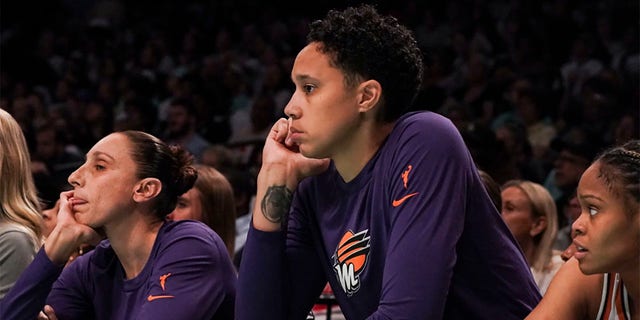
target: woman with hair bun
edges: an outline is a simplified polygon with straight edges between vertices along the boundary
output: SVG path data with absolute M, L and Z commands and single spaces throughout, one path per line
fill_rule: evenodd
M 0 305 L 0 319 L 34 319 L 45 305 L 41 318 L 59 319 L 161 319 L 171 315 L 171 319 L 233 319 L 236 274 L 224 243 L 216 233 L 202 223 L 191 221 L 166 221 L 165 217 L 175 208 L 178 197 L 192 187 L 198 173 L 191 165 L 192 157 L 178 146 L 170 146 L 151 135 L 138 131 L 124 131 L 110 134 L 95 144 L 87 154 L 86 162 L 69 176 L 68 182 L 74 187 L 71 191 L 61 193 L 57 224 L 30 265 Z M 74 249 L 85 243 L 97 245 L 92 251 L 76 258 L 75 262 L 63 268 Z

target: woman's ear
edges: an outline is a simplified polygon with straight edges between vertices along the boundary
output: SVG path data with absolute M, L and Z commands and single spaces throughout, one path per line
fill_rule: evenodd
M 133 197 L 134 201 L 138 202 L 142 202 L 150 200 L 156 197 L 160 193 L 162 189 L 162 185 L 158 178 L 145 178 L 138 182 L 134 191 Z
M 534 237 L 543 232 L 546 230 L 548 222 L 546 216 L 540 216 L 536 218 L 530 230 L 530 236 Z
M 368 80 L 361 83 L 359 87 L 360 92 L 358 104 L 360 105 L 359 110 L 361 112 L 366 112 L 370 110 L 377 105 L 380 100 L 382 93 L 382 88 L 379 82 L 375 80 Z

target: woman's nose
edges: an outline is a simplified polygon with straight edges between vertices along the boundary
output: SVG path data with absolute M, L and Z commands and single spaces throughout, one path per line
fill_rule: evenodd
M 294 93 L 283 110 L 286 116 L 294 120 L 299 118 L 299 107 L 296 107 L 295 98 L 295 93 Z
M 80 186 L 80 170 L 84 167 L 82 166 L 70 174 L 68 178 L 68 182 L 74 187 L 76 187 Z
M 572 238 L 576 236 L 584 233 L 584 228 L 583 224 L 581 220 L 583 215 L 581 214 L 580 214 L 573 223 L 572 226 L 572 230 L 571 234 Z

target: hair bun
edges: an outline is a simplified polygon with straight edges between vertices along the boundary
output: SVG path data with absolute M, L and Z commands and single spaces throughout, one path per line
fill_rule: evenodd
M 193 155 L 186 150 L 181 147 L 177 145 L 171 145 L 170 150 L 172 154 L 175 158 L 177 167 L 174 187 L 178 195 L 183 194 L 192 188 L 197 178 L 197 170 L 192 166 L 193 162 Z

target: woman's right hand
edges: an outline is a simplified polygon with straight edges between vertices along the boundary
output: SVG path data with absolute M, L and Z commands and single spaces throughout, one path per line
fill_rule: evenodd
M 318 174 L 327 169 L 329 165 L 329 159 L 316 159 L 308 158 L 301 154 L 297 146 L 290 138 L 291 133 L 289 126 L 290 122 L 286 119 L 280 119 L 275 123 L 266 139 L 263 150 L 262 165 L 257 180 L 256 201 L 253 214 L 253 225 L 257 230 L 268 231 L 280 230 L 287 217 L 293 193 L 302 179 L 306 177 Z
M 73 196 L 73 191 L 68 191 L 60 193 L 60 205 L 57 217 L 57 223 L 45 242 L 44 248 L 47 255 L 51 261 L 58 265 L 62 265 L 66 263 L 71 255 L 83 244 L 87 244 L 96 245 L 102 239 L 101 235 L 89 226 L 77 222 L 73 214 L 73 205 L 70 200 Z
M 291 190 L 295 190 L 297 183 L 305 177 L 315 175 L 324 171 L 328 168 L 330 159 L 319 159 L 307 158 L 299 152 L 298 146 L 291 141 L 290 136 L 290 121 L 281 117 L 273 126 L 265 142 L 263 153 L 262 165 L 261 172 L 275 168 L 280 168 L 272 171 L 280 171 L 283 177 L 286 177 L 286 186 Z

